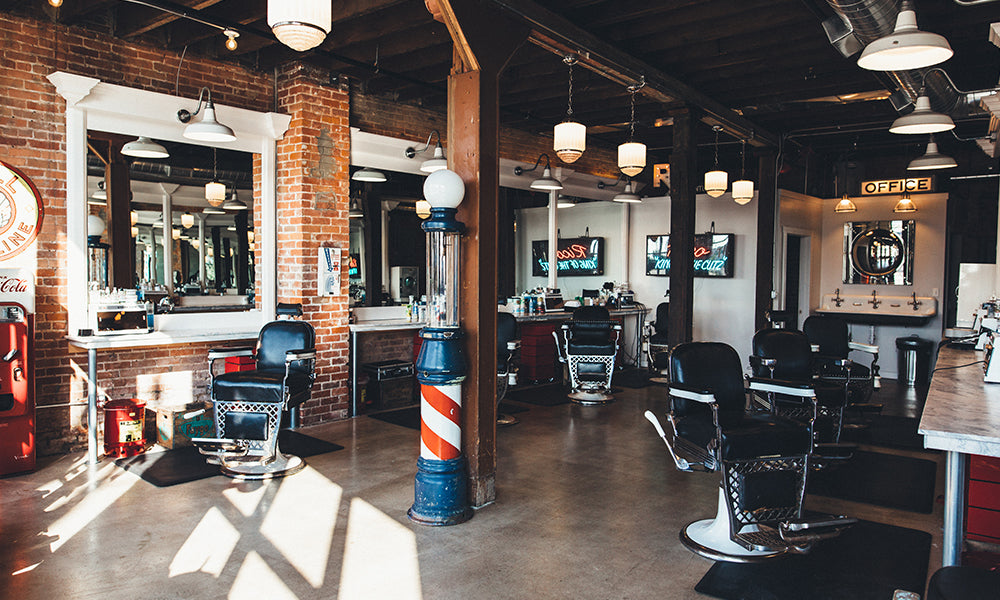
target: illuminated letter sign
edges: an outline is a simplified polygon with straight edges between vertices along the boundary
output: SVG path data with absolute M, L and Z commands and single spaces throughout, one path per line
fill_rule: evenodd
M 604 270 L 604 262 L 603 251 L 604 237 L 586 238 L 567 238 L 558 240 L 557 258 L 558 276 L 571 276 L 602 275 Z M 548 241 L 532 241 L 532 276 L 547 276 L 549 267 L 548 250 Z
M 861 187 L 862 195 L 902 194 L 904 192 L 928 192 L 932 191 L 932 177 L 924 178 L 913 178 L 889 180 L 871 181 L 862 182 Z
M 733 263 L 735 236 L 731 234 L 703 234 L 695 236 L 693 257 L 695 277 L 730 278 L 734 276 L 734 267 Z M 670 276 L 670 247 L 668 235 L 649 235 L 647 239 L 646 262 L 646 275 L 655 276 Z

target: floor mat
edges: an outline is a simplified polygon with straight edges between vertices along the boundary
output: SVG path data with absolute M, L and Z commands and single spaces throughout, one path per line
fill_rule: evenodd
M 508 392 L 507 399 L 513 401 L 542 406 L 554 406 L 569 403 L 566 389 L 558 385 L 548 385 L 546 386 L 536 386 L 528 387 Z
M 860 429 L 844 428 L 842 436 L 845 441 L 894 448 L 914 450 L 924 450 L 924 437 L 917 432 L 919 419 L 910 417 L 877 415 L 872 417 L 865 427 Z
M 409 408 L 367 415 L 368 417 L 374 419 L 415 430 L 419 430 L 421 425 L 420 408 L 419 406 Z
M 192 445 L 162 452 L 151 452 L 116 460 L 116 465 L 137 475 L 144 480 L 158 487 L 166 487 L 210 477 L 221 474 L 219 466 L 207 463 L 206 458 Z M 282 430 L 279 434 L 279 446 L 283 453 L 303 457 L 307 457 L 343 449 L 343 446 L 322 440 L 291 430 Z
M 933 511 L 935 496 L 935 483 L 937 464 L 929 460 L 858 450 L 847 464 L 830 467 L 826 470 L 810 473 L 807 488 L 808 493 L 928 514 Z
M 697 592 L 729 600 L 844 600 L 888 600 L 899 589 L 922 594 L 926 578 L 932 536 L 925 532 L 867 521 L 860 521 L 838 537 L 818 543 L 810 554 L 789 556 L 758 564 L 745 564 L 717 562 L 694 588 Z
M 629 368 L 615 373 L 613 377 L 613 384 L 629 388 L 642 388 L 650 385 L 649 377 L 650 373 L 648 369 L 642 368 Z

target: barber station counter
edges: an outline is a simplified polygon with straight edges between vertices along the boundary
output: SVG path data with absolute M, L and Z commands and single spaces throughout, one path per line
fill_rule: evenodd
M 520 322 L 566 321 L 572 318 L 572 310 L 561 310 L 557 311 L 549 311 L 545 313 L 525 315 L 515 315 L 516 319 Z M 650 309 L 646 307 L 637 305 L 625 308 L 609 309 L 609 313 L 612 318 L 639 315 L 648 313 Z
M 946 475 L 943 565 L 960 565 L 964 528 L 966 455 L 1000 457 L 1000 383 L 985 383 L 982 363 L 976 363 L 984 359 L 984 352 L 946 347 L 939 349 L 937 362 L 917 432 L 923 435 L 925 448 L 944 450 L 947 454 Z
M 349 348 L 350 352 L 349 365 L 349 372 L 350 416 L 358 416 L 358 394 L 357 387 L 359 363 L 358 340 L 359 334 L 371 332 L 418 330 L 424 327 L 427 323 L 418 321 L 411 321 L 407 319 L 379 319 L 355 322 L 349 325 Z
M 83 336 L 75 335 L 66 336 L 67 341 L 72 345 L 87 350 L 88 354 L 88 462 L 92 465 L 96 464 L 98 454 L 97 431 L 97 350 L 166 346 L 213 342 L 255 341 L 260 329 L 253 330 L 220 332 L 180 331 L 167 332 L 161 331 L 146 333 Z

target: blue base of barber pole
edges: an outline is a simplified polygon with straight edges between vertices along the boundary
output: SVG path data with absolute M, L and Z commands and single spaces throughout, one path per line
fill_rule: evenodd
M 474 513 L 467 501 L 467 486 L 466 463 L 464 456 L 449 460 L 431 460 L 420 457 L 417 462 L 418 469 L 415 479 L 414 503 L 408 511 L 407 516 L 413 521 L 419 524 L 433 526 L 443 526 L 460 524 L 470 519 Z

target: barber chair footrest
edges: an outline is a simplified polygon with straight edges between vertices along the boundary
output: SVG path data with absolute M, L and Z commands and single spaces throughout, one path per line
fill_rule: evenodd
M 223 438 L 192 438 L 192 442 L 197 448 L 200 453 L 208 457 L 208 461 L 212 464 L 219 464 L 222 458 L 237 458 L 246 455 L 249 449 L 247 446 L 239 444 L 236 440 Z
M 286 455 L 279 452 L 272 458 L 268 457 L 252 460 L 241 460 L 234 458 L 223 457 L 221 464 L 223 474 L 236 479 L 245 480 L 265 480 L 290 475 L 302 470 L 306 465 L 305 461 L 300 457 L 292 455 Z
M 807 552 L 811 544 L 818 541 L 839 536 L 845 529 L 857 523 L 857 519 L 840 515 L 822 515 L 814 518 L 782 523 L 778 527 L 781 539 L 792 546 L 792 550 L 798 552 Z

